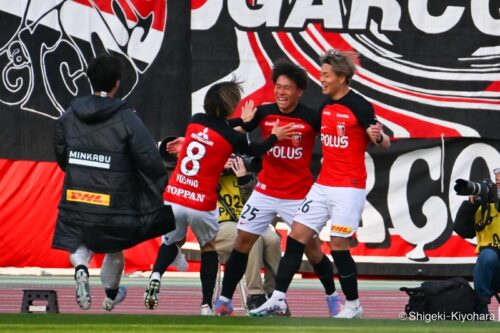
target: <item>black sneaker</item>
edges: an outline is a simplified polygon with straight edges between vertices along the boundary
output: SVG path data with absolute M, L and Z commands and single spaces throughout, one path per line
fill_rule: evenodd
M 267 299 L 265 295 L 263 294 L 257 294 L 255 295 L 250 295 L 247 297 L 246 304 L 247 310 L 253 310 L 259 307 L 267 301 Z

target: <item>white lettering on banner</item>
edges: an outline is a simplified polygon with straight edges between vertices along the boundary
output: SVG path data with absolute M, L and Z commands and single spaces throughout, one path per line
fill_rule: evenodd
M 290 13 L 285 24 L 286 27 L 295 28 L 301 28 L 305 25 L 307 21 L 313 20 L 318 21 L 322 21 L 325 27 L 332 29 L 341 29 L 343 25 L 340 5 L 339 1 L 323 1 L 321 5 L 313 5 L 313 0 L 307 1 L 296 1 L 292 11 Z
M 174 195 L 184 198 L 199 202 L 203 202 L 205 198 L 204 194 L 197 193 L 179 188 L 169 185 L 167 187 L 167 192 Z
M 264 25 L 270 27 L 275 27 L 279 26 L 279 14 L 281 10 L 281 2 L 274 0 L 259 0 L 250 8 L 247 1 L 227 1 L 228 10 L 231 17 L 240 25 L 249 28 L 256 28 Z
M 417 29 L 430 33 L 436 34 L 445 32 L 452 29 L 459 21 L 463 14 L 466 8 L 454 6 L 448 6 L 442 14 L 437 16 L 431 15 L 427 12 L 428 1 L 418 0 L 409 0 L 408 5 L 409 13 L 411 20 Z
M 403 185 L 409 183 L 409 179 L 410 171 L 414 163 L 420 160 L 428 165 L 429 173 L 432 180 L 438 180 L 442 177 L 440 164 L 441 160 L 441 147 L 434 147 L 432 148 L 415 150 L 400 156 L 396 159 L 391 168 L 389 183 L 388 197 L 387 197 L 390 216 L 394 227 L 402 238 L 408 242 L 416 245 L 415 249 L 405 255 L 411 259 L 420 259 L 425 258 L 425 254 L 423 250 L 424 246 L 438 238 L 446 228 L 448 219 L 447 208 L 446 204 L 443 199 L 437 196 L 432 196 L 423 203 L 422 211 L 428 222 L 422 227 L 416 226 L 413 222 L 410 213 L 409 204 L 407 200 L 407 186 Z
M 303 154 L 303 148 L 301 147 L 296 148 L 292 147 L 280 146 L 273 146 L 266 154 L 271 155 L 277 158 L 280 158 L 292 160 L 296 160 L 302 158 Z
M 425 163 L 428 168 L 428 174 L 432 182 L 443 181 L 443 175 L 441 165 L 442 151 L 441 147 L 436 147 L 415 150 L 399 156 L 391 166 L 389 176 L 387 202 L 389 215 L 393 228 L 387 233 L 382 214 L 367 200 L 362 216 L 362 224 L 357 233 L 360 242 L 376 244 L 385 242 L 387 234 L 398 235 L 407 242 L 412 244 L 416 247 L 407 253 L 406 257 L 413 260 L 420 260 L 426 258 L 424 246 L 440 238 L 446 230 L 449 219 L 453 220 L 462 201 L 466 200 L 466 196 L 458 196 L 453 189 L 456 178 L 469 179 L 473 165 L 478 159 L 484 161 L 490 171 L 490 178 L 494 178 L 492 170 L 500 165 L 500 153 L 493 147 L 484 143 L 475 143 L 466 147 L 459 153 L 451 167 L 449 179 L 449 188 L 426 198 L 419 198 L 423 202 L 421 210 L 426 220 L 424 226 L 417 226 L 409 211 L 415 211 L 416 207 L 411 207 L 407 192 L 413 181 L 424 182 L 428 181 L 423 177 L 418 179 L 410 178 L 410 172 L 416 163 Z M 372 158 L 367 153 L 365 160 L 368 174 L 367 183 L 367 194 L 373 188 L 375 181 L 375 170 Z M 445 194 L 447 190 L 448 204 L 440 194 Z
M 465 9 L 470 8 L 470 12 L 474 26 L 482 33 L 494 36 L 500 36 L 500 19 L 495 18 L 490 11 L 490 0 L 471 0 L 461 6 L 455 5 L 443 5 L 444 9 L 440 15 L 428 12 L 428 0 L 408 0 L 407 8 L 403 8 L 400 2 L 396 0 L 352 0 L 350 8 L 345 15 L 339 0 L 325 0 L 318 2 L 313 0 L 291 1 L 291 7 L 284 20 L 280 20 L 285 2 L 288 9 L 290 5 L 290 0 L 259 0 L 251 4 L 247 1 L 233 1 L 225 0 L 229 14 L 239 27 L 250 29 L 254 29 L 262 27 L 286 29 L 292 29 L 303 28 L 311 22 L 321 22 L 325 29 L 344 31 L 348 29 L 360 31 L 369 31 L 371 19 L 370 18 L 374 11 L 382 13 L 379 26 L 380 32 L 389 31 L 401 31 L 400 25 L 402 21 L 411 21 L 416 29 L 429 34 L 443 33 L 452 29 L 469 14 Z M 223 0 L 208 0 L 200 7 L 192 10 L 192 30 L 208 30 L 216 23 L 224 7 Z
M 401 8 L 396 0 L 352 0 L 351 15 L 349 19 L 349 29 L 367 29 L 368 25 L 368 20 L 370 9 L 377 8 L 382 11 L 382 17 L 380 27 L 381 31 L 400 31 L 399 25 L 401 18 Z
M 349 141 L 347 136 L 337 136 L 329 134 L 321 134 L 321 140 L 324 146 L 338 148 L 347 148 L 349 145 Z
M 192 179 L 181 174 L 177 174 L 176 177 L 176 179 L 179 183 L 188 185 L 194 187 L 198 187 L 199 185 L 199 184 L 198 180 Z
M 496 19 L 492 17 L 490 10 L 490 0 L 475 0 L 471 2 L 471 12 L 473 21 L 478 30 L 486 34 L 494 36 L 500 36 L 500 19 Z M 498 15 L 498 5 L 494 5 Z
M 191 11 L 191 30 L 209 30 L 217 21 L 219 17 L 221 11 L 223 7 L 224 0 L 206 0 L 203 6 Z

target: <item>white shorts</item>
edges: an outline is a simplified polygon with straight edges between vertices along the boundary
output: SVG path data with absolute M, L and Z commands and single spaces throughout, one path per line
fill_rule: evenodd
M 168 233 L 163 236 L 163 243 L 167 245 L 171 245 L 182 240 L 186 237 L 188 225 L 190 226 L 199 243 L 202 247 L 215 238 L 219 228 L 218 218 L 219 219 L 218 209 L 211 211 L 202 211 L 189 208 L 178 204 L 165 202 L 165 204 L 171 205 L 175 219 L 175 223 L 176 229 Z
M 278 214 L 287 225 L 291 226 L 295 213 L 303 200 L 294 200 L 280 199 L 260 193 L 261 192 L 253 191 L 243 208 L 237 227 L 240 230 L 259 235 L 263 235 L 267 231 L 268 227 L 275 219 Z
M 333 236 L 346 238 L 351 236 L 357 231 L 366 199 L 366 190 L 362 189 L 342 187 L 333 187 L 314 184 L 299 208 L 293 220 L 315 230 L 318 235 L 329 219 L 331 219 L 331 225 L 330 236 Z

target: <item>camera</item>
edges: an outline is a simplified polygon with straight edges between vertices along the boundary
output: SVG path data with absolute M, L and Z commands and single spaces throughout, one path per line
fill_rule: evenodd
M 479 182 L 475 182 L 467 180 L 461 179 L 456 179 L 454 189 L 457 195 L 467 195 L 474 196 L 478 198 L 483 202 L 494 203 L 498 201 L 498 193 L 496 185 L 491 179 L 487 178 Z
M 244 154 L 236 153 L 231 155 L 231 159 L 235 159 L 239 156 L 241 158 L 245 167 L 248 172 L 257 173 L 261 170 L 262 166 L 262 162 L 261 158 L 248 155 Z M 234 174 L 233 172 L 230 168 L 228 169 L 224 169 L 223 174 L 224 175 Z
M 171 171 L 175 169 L 177 161 L 177 156 L 174 154 L 169 154 L 166 149 L 167 144 L 172 141 L 178 138 L 179 137 L 173 136 L 169 136 L 160 143 L 159 149 L 160 155 L 162 159 L 167 170 Z
M 245 168 L 250 172 L 258 173 L 262 167 L 262 161 L 260 158 L 251 156 L 244 154 L 235 154 L 232 158 L 240 157 L 243 161 Z

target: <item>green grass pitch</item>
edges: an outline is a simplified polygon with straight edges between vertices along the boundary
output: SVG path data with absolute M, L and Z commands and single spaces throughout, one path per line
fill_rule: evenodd
M 205 333 L 214 332 L 249 332 L 254 333 L 267 332 L 333 332 L 394 333 L 416 332 L 420 333 L 431 332 L 475 332 L 500 332 L 500 322 L 453 322 L 447 321 L 435 322 L 388 320 L 363 319 L 359 320 L 336 320 L 328 318 L 304 318 L 296 317 L 286 318 L 280 317 L 268 318 L 234 317 L 225 318 L 221 317 L 144 315 L 132 315 L 110 314 L 98 315 L 76 314 L 0 314 L 0 332 L 89 332 L 93 333 L 102 332 L 201 332 Z

